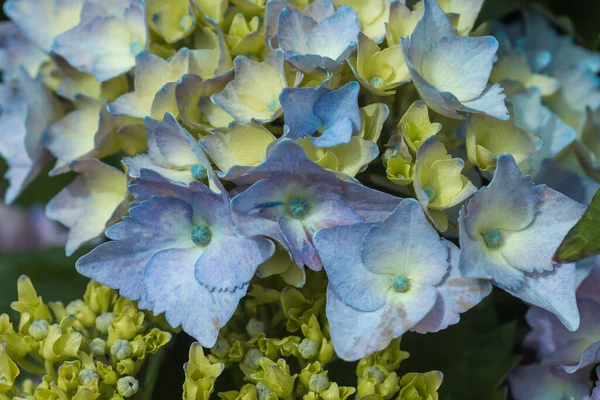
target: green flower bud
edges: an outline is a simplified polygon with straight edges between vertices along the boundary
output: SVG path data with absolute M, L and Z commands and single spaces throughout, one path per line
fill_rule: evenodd
M 130 340 L 134 338 L 138 331 L 138 327 L 135 319 L 127 313 L 123 313 L 114 320 L 113 324 L 117 337 L 123 339 Z
M 106 312 L 97 317 L 95 323 L 96 328 L 99 332 L 103 334 L 107 334 L 108 332 L 108 327 L 112 325 L 116 317 L 115 317 L 114 313 L 110 312 Z
M 16 364 L 11 360 L 6 351 L 6 344 L 0 342 L 0 393 L 4 393 L 9 391 L 13 386 L 17 377 L 20 373 L 20 371 Z
M 260 369 L 260 362 L 264 355 L 260 350 L 255 348 L 251 348 L 245 355 L 244 358 L 243 363 L 251 368 L 256 370 Z
M 45 360 L 52 362 L 58 362 L 72 357 L 76 357 L 79 351 L 82 341 L 82 336 L 80 333 L 72 331 L 72 324 L 75 322 L 74 317 L 67 317 L 61 321 L 60 326 L 55 324 L 49 327 L 48 334 L 43 343 L 41 354 Z
M 337 383 L 333 382 L 328 389 L 320 393 L 320 397 L 324 400 L 344 400 L 346 399 L 356 392 L 356 389 L 352 387 L 339 387 Z
M 101 379 L 103 383 L 109 386 L 115 385 L 117 381 L 117 376 L 112 367 L 110 366 L 106 366 L 97 360 L 96 365 L 96 370 Z
M 155 353 L 169 342 L 171 338 L 171 334 L 160 330 L 155 328 L 154 328 L 142 338 L 145 344 L 146 352 L 149 354 L 153 354 Z
M 29 327 L 28 332 L 31 337 L 37 341 L 41 341 L 47 337 L 48 333 L 49 325 L 48 321 L 44 320 L 37 320 L 32 323 Z
M 107 347 L 106 341 L 100 338 L 94 338 L 91 342 L 89 346 L 92 353 L 96 356 L 100 357 L 105 355 L 106 353 L 106 345 Z
M 110 354 L 118 360 L 122 360 L 128 358 L 133 354 L 133 350 L 130 345 L 129 341 L 120 339 L 117 339 L 113 344 L 110 349 Z
M 53 320 L 47 305 L 43 303 L 42 298 L 37 296 L 37 293 L 34 288 L 32 283 L 28 277 L 24 275 L 19 277 L 17 284 L 18 296 L 18 301 L 11 303 L 11 308 L 16 311 L 22 314 L 27 312 L 35 320 L 39 320 L 43 319 L 49 321 Z
M 315 374 L 310 378 L 308 387 L 312 392 L 320 393 L 324 391 L 329 387 L 330 383 L 326 371 L 325 373 Z
M 80 371 L 80 360 L 72 361 L 65 362 L 59 367 L 58 371 L 58 375 L 57 384 L 60 389 L 65 392 L 72 390 L 77 388 L 78 384 L 78 375 Z
M 279 398 L 261 382 L 259 382 L 256 386 L 257 396 L 258 400 L 274 400 Z
M 231 348 L 231 346 L 228 341 L 224 338 L 219 338 L 221 339 L 218 339 L 215 345 L 210 350 L 210 352 L 218 358 L 223 359 L 227 357 L 228 353 Z
M 306 338 L 299 343 L 298 350 L 300 356 L 305 359 L 312 359 L 316 358 L 319 353 L 320 345 L 319 343 L 310 339 Z
M 400 383 L 401 389 L 399 395 L 398 400 L 438 400 L 439 396 L 437 392 L 442 383 L 443 375 L 440 371 L 431 371 L 426 373 L 410 373 L 406 374 L 401 378 Z
M 93 369 L 84 369 L 79 372 L 78 377 L 78 381 L 80 385 L 86 386 L 90 386 L 91 383 L 95 380 L 99 380 L 99 376 L 97 372 Z
M 102 285 L 94 281 L 90 281 L 86 289 L 83 299 L 93 312 L 99 315 L 107 312 L 112 304 L 117 299 L 117 291 Z
M 385 379 L 387 374 L 378 367 L 376 366 L 371 366 L 366 369 L 367 378 L 368 377 L 374 378 L 373 379 L 376 384 L 381 384 Z
M 78 299 L 78 300 L 73 301 L 67 305 L 66 310 L 67 314 L 75 316 L 77 320 L 81 322 L 84 326 L 89 327 L 94 326 L 96 318 L 96 314 L 85 304 L 83 300 Z
M 224 364 L 220 363 L 212 363 L 204 354 L 202 346 L 198 343 L 194 343 L 190 348 L 189 357 L 189 361 L 184 366 L 186 378 L 184 384 L 184 394 L 183 399 L 187 400 L 208 399 L 213 391 L 216 378 L 221 374 L 224 369 Z
M 116 367 L 117 371 L 120 375 L 130 375 L 134 373 L 135 369 L 135 363 L 131 358 L 127 358 L 118 362 Z
M 246 327 L 246 332 L 252 337 L 264 332 L 265 330 L 265 324 L 261 321 L 257 319 L 253 318 L 251 318 L 247 324 Z
M 279 359 L 276 363 L 269 359 L 263 357 L 260 362 L 260 365 L 263 371 L 251 375 L 251 378 L 263 383 L 265 387 L 266 387 L 278 397 L 283 398 L 290 396 L 293 391 L 297 374 L 291 375 L 289 366 L 286 363 L 284 359 Z
M 123 397 L 128 398 L 136 394 L 139 388 L 139 383 L 135 378 L 130 376 L 125 376 L 127 377 L 120 378 L 117 382 L 116 388 L 118 393 Z

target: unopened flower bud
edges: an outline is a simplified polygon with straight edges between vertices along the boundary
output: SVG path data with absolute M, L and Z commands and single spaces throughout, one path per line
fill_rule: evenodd
M 318 374 L 315 374 L 310 378 L 309 383 L 309 390 L 314 391 L 312 392 L 320 393 L 324 391 L 329 387 L 330 383 L 326 373 L 322 373 Z
M 108 327 L 112 325 L 113 321 L 115 320 L 115 316 L 114 313 L 110 312 L 106 312 L 97 317 L 95 324 L 98 331 L 105 335 L 108 331 Z
M 123 397 L 128 398 L 136 394 L 139 388 L 139 383 L 135 378 L 130 376 L 125 376 L 127 377 L 120 378 L 117 382 L 116 388 L 118 393 Z
M 257 319 L 253 318 L 251 318 L 246 326 L 246 332 L 251 336 L 255 336 L 265 331 L 265 324 L 261 321 Z
M 94 379 L 99 379 L 99 375 L 98 374 L 95 370 L 91 369 L 84 369 L 79 372 L 78 377 L 79 384 L 84 386 L 88 386 L 92 383 Z
M 301 342 L 298 347 L 298 351 L 301 357 L 305 359 L 312 359 L 318 356 L 320 346 L 318 342 L 312 340 L 305 337 Z
M 30 326 L 28 330 L 30 336 L 37 341 L 40 341 L 46 338 L 48 334 L 49 323 L 45 320 L 38 320 L 33 322 Z
M 118 360 L 122 360 L 128 358 L 133 354 L 133 350 L 127 340 L 117 339 L 113 344 L 110 349 L 110 354 Z
M 100 338 L 95 338 L 91 341 L 90 346 L 91 352 L 96 356 L 101 357 L 99 356 L 104 356 L 106 353 L 106 345 L 107 347 L 106 341 Z
M 242 362 L 251 368 L 255 369 L 259 369 L 260 367 L 260 360 L 264 357 L 263 353 L 259 350 L 255 348 L 253 348 L 247 351 Z

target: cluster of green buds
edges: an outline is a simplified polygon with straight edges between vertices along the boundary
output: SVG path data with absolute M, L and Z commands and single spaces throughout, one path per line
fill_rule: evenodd
M 357 399 L 386 400 L 394 398 L 398 400 L 438 400 L 438 390 L 441 385 L 443 377 L 442 373 L 438 371 L 432 371 L 425 373 L 408 373 L 399 378 L 396 371 L 400 366 L 401 362 L 409 357 L 409 353 L 401 350 L 400 345 L 401 338 L 397 338 L 385 349 L 367 356 L 359 361 L 356 371 L 358 379 L 357 394 Z
M 438 398 L 437 390 L 441 384 L 442 375 L 438 371 L 424 374 L 406 374 L 400 378 L 395 371 L 409 355 L 400 349 L 400 339 L 395 340 L 385 349 L 360 360 L 357 367 L 357 387 L 346 387 L 331 380 L 325 366 L 336 359 L 329 335 L 329 327 L 325 315 L 325 300 L 323 288 L 298 288 L 288 287 L 278 290 L 253 283 L 245 300 L 227 326 L 222 330 L 215 346 L 205 352 L 199 344 L 192 345 L 188 362 L 185 367 L 184 400 L 208 400 L 217 387 L 222 387 L 217 379 L 227 380 L 227 388 L 235 381 L 240 389 L 217 393 L 220 399 L 227 400 L 269 400 L 301 398 L 305 400 L 344 400 L 356 394 L 356 399 L 388 399 L 433 400 Z
M 138 309 L 136 303 L 118 295 L 116 291 L 91 281 L 88 285 L 83 298 L 70 302 L 66 307 L 60 302 L 45 303 L 37 294 L 29 278 L 23 276 L 18 279 L 18 300 L 10 305 L 20 316 L 17 331 L 6 314 L 0 315 L 0 399 L 33 400 L 82 400 L 103 399 L 118 400 L 132 397 L 139 389 L 139 383 L 134 376 L 141 370 L 148 356 L 155 353 L 170 341 L 171 334 L 151 326 L 151 315 Z M 26 371 L 31 378 L 16 382 L 21 370 Z

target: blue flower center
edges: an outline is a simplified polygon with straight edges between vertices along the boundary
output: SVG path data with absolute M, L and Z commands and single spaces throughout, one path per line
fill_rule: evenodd
M 381 77 L 375 76 L 369 80 L 369 84 L 374 87 L 377 88 L 383 85 L 384 84 L 384 80 Z
M 492 248 L 497 247 L 501 244 L 502 237 L 501 234 L 499 230 L 494 228 L 486 232 L 483 236 L 487 246 Z
M 269 111 L 274 113 L 275 112 L 279 109 L 280 106 L 277 100 L 273 100 L 267 104 L 267 108 Z
M 430 201 L 434 199 L 435 197 L 435 190 L 430 188 L 424 188 L 423 191 L 427 196 Z
M 197 245 L 201 245 L 202 246 L 206 245 L 210 242 L 211 238 L 211 233 L 209 227 L 205 225 L 197 225 L 192 228 L 191 238 L 193 242 Z
M 138 41 L 133 41 L 130 46 L 130 50 L 131 54 L 136 55 L 142 51 L 143 49 L 142 44 Z
M 204 180 L 208 177 L 206 168 L 199 164 L 195 164 L 190 167 L 190 171 L 194 179 L 199 180 Z
M 402 293 L 408 290 L 409 283 L 407 279 L 404 277 L 399 275 L 395 275 L 392 279 L 391 286 L 394 291 Z
M 288 213 L 294 218 L 302 218 L 307 212 L 309 207 L 305 199 L 297 197 L 293 197 L 289 202 L 287 208 Z

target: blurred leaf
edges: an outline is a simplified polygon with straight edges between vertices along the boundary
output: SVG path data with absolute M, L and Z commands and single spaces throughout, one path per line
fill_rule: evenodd
M 501 324 L 497 315 L 493 297 L 490 296 L 479 305 L 461 316 L 460 323 L 438 333 L 423 335 L 408 333 L 403 337 L 402 348 L 412 354 L 401 366 L 401 372 L 423 372 L 431 370 L 440 370 L 444 375 L 444 381 L 440 390 L 440 399 L 449 400 L 501 398 L 496 394 L 503 383 L 509 371 L 520 361 L 521 357 L 513 354 L 516 341 L 517 321 Z
M 17 280 L 19 276 L 25 274 L 31 279 L 38 293 L 46 301 L 59 301 L 67 302 L 82 297 L 89 280 L 78 273 L 75 268 L 75 262 L 79 256 L 88 250 L 83 250 L 71 257 L 65 257 L 64 248 L 53 248 L 21 253 L 4 254 L 0 256 L 0 295 L 0 313 L 9 311 L 10 303 L 17 299 Z
M 503 387 L 491 395 L 488 399 L 489 400 L 506 400 L 508 397 L 508 387 Z
M 563 241 L 554 257 L 555 261 L 562 263 L 574 262 L 590 256 L 600 253 L 600 189 L 595 195 L 591 203 L 580 220 L 569 232 Z

